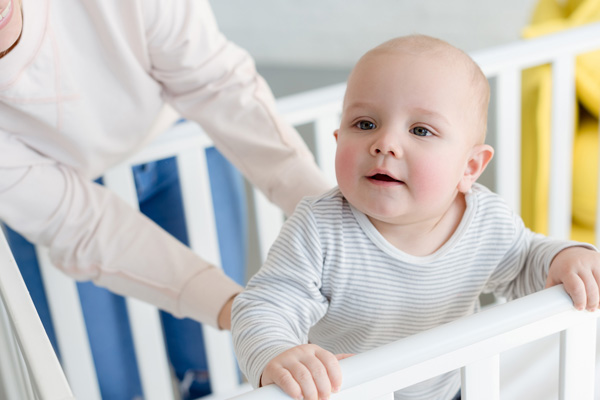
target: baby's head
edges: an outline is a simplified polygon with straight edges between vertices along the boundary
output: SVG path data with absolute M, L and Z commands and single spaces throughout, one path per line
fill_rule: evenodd
M 493 149 L 484 144 L 489 96 L 489 85 L 481 70 L 467 54 L 443 41 L 422 35 L 415 35 L 393 39 L 367 52 L 358 62 L 350 75 L 344 101 L 341 125 L 335 133 L 338 144 L 336 159 L 336 172 L 340 189 L 350 203 L 373 219 L 396 223 L 409 222 L 421 218 L 436 218 L 446 212 L 460 194 L 468 191 L 492 157 Z

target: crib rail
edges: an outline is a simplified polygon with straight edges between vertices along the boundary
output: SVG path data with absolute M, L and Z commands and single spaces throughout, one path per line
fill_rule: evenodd
M 142 152 L 126 162 L 111 169 L 104 176 L 104 183 L 133 207 L 138 208 L 138 201 L 131 167 L 138 164 L 173 157 L 177 158 L 183 203 L 188 223 L 188 235 L 191 248 L 205 259 L 217 266 L 221 266 L 205 153 L 206 148 L 211 147 L 212 142 L 195 123 L 187 122 L 175 125 L 168 133 L 150 145 Z M 75 282 L 52 266 L 45 248 L 37 248 L 38 255 L 49 302 L 55 321 L 56 331 L 62 358 L 62 365 L 77 398 L 92 400 L 102 398 L 96 377 L 96 373 Z M 165 400 L 178 398 L 175 392 L 158 310 L 153 306 L 132 298 L 127 298 L 126 302 L 143 392 L 146 400 Z M 229 333 L 203 325 L 203 334 L 208 365 L 211 375 L 211 390 L 220 399 L 236 393 L 240 386 Z
M 594 351 L 596 340 L 596 315 L 574 312 L 571 302 L 561 289 L 555 288 L 487 311 L 379 349 L 342 361 L 345 383 L 344 390 L 332 398 L 347 399 L 361 399 L 374 398 L 452 369 L 462 368 L 463 391 L 469 398 L 498 399 L 498 354 L 515 346 L 561 331 L 560 399 L 591 399 L 593 395 Z M 552 65 L 552 109 L 551 134 L 551 181 L 548 196 L 550 200 L 548 216 L 551 237 L 569 238 L 571 225 L 571 187 L 575 92 L 574 83 L 574 64 L 577 55 L 600 48 L 600 22 L 541 38 L 513 43 L 471 54 L 486 76 L 495 81 L 491 104 L 496 116 L 494 125 L 489 127 L 495 137 L 495 189 L 518 213 L 520 209 L 521 155 L 521 74 L 524 69 L 545 64 Z M 293 125 L 312 124 L 315 138 L 315 155 L 319 164 L 332 178 L 334 149 L 333 131 L 339 122 L 345 85 L 341 84 L 280 99 L 279 108 Z M 268 387 L 235 399 L 287 399 L 278 388 Z M 600 244 L 600 224 L 596 224 L 596 242 Z M 535 310 L 533 314 L 521 312 L 521 308 Z M 273 241 L 269 237 L 262 254 Z M 577 367 L 577 362 L 585 366 L 582 370 Z M 373 381 L 365 384 L 366 376 Z
M 0 371 L 9 376 L 1 382 L 5 387 L 5 394 L 10 398 L 19 399 L 70 400 L 74 398 L 66 378 L 43 327 L 11 252 L 3 233 L 0 228 L 0 300 Z
M 499 353 L 546 335 L 561 331 L 561 399 L 589 399 L 593 382 L 596 314 L 574 311 L 571 302 L 561 288 L 553 288 L 434 329 L 375 350 L 342 361 L 344 380 L 343 391 L 333 397 L 341 399 L 363 399 L 381 396 L 433 375 L 460 368 L 463 374 L 463 391 L 470 398 L 497 399 Z M 497 124 L 491 128 L 496 134 L 496 191 L 518 211 L 520 200 L 520 84 L 522 69 L 545 63 L 553 64 L 553 108 L 552 133 L 553 150 L 550 215 L 551 235 L 566 238 L 570 225 L 570 195 L 571 167 L 574 91 L 573 83 L 574 57 L 582 52 L 600 48 L 600 23 L 565 32 L 471 54 L 488 77 L 495 79 L 494 101 Z M 220 265 L 204 151 L 211 143 L 196 124 L 184 123 L 178 125 L 134 158 L 110 171 L 105 176 L 105 183 L 133 205 L 137 204 L 131 171 L 131 165 L 177 156 L 191 247 L 207 260 Z M 79 399 L 101 399 L 74 282 L 51 266 L 46 254 L 41 249 L 40 258 L 52 314 L 63 319 L 55 322 L 64 369 L 73 391 Z M 341 84 L 280 99 L 277 106 L 292 125 L 312 125 L 317 162 L 334 183 L 335 142 L 332 133 L 338 127 L 345 84 Z M 171 376 L 156 308 L 131 300 L 127 300 L 145 399 L 174 399 Z M 205 328 L 205 338 L 214 400 L 227 398 L 240 389 L 229 334 Z M 283 214 L 258 192 L 254 191 L 259 253 L 264 258 L 283 221 Z M 276 387 L 268 387 L 247 394 L 236 399 L 286 399 Z
M 547 379 L 559 379 L 560 400 L 593 400 L 596 333 L 596 320 L 600 312 L 576 311 L 569 297 L 560 285 L 519 299 L 490 308 L 481 312 L 406 338 L 341 361 L 343 383 L 340 392 L 332 395 L 332 399 L 343 400 L 359 400 L 379 399 L 398 390 L 449 371 L 461 368 L 463 397 L 472 400 L 493 400 L 499 398 L 499 354 L 507 350 L 558 332 L 561 337 L 560 376 Z M 236 397 L 235 400 L 282 400 L 291 398 L 273 384 Z
M 496 128 L 497 137 L 502 138 L 496 142 L 496 162 L 498 166 L 496 178 L 496 191 L 504 197 L 515 210 L 519 212 L 520 196 L 520 163 L 519 159 L 521 131 L 520 127 L 521 115 L 520 93 L 521 89 L 521 71 L 534 66 L 548 64 L 552 65 L 552 111 L 551 130 L 551 161 L 549 200 L 549 235 L 565 239 L 570 236 L 571 220 L 571 199 L 570 191 L 572 178 L 572 154 L 574 133 L 575 91 L 575 60 L 577 55 L 590 51 L 600 49 L 600 22 L 578 28 L 530 40 L 519 42 L 481 51 L 471 54 L 488 78 L 496 77 L 497 90 L 494 96 L 497 102 L 498 122 Z

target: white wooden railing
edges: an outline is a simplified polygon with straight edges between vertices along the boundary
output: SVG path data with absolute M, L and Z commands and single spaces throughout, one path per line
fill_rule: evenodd
M 548 381 L 559 379 L 559 400 L 592 400 L 594 395 L 596 330 L 596 320 L 600 312 L 575 311 L 570 298 L 560 285 L 510 302 L 492 307 L 478 313 L 340 361 L 343 379 L 341 390 L 330 397 L 336 400 L 366 400 L 386 398 L 395 391 L 450 371 L 461 369 L 462 381 L 462 398 L 470 400 L 499 400 L 499 354 L 508 350 L 555 333 L 560 332 L 560 371 L 558 377 L 548 377 Z M 291 399 L 277 387 L 270 385 L 236 397 L 235 400 L 278 400 Z
M 560 399 L 593 399 L 594 384 L 596 329 L 596 314 L 576 312 L 560 287 L 509 303 L 351 358 L 341 362 L 345 381 L 342 392 L 331 397 L 342 399 L 374 399 L 409 385 L 457 368 L 462 368 L 464 398 L 485 400 L 498 398 L 498 354 L 518 345 L 561 332 Z M 521 169 L 520 164 L 521 142 L 521 74 L 523 69 L 546 64 L 552 64 L 552 87 L 551 156 L 549 220 L 550 235 L 558 238 L 569 239 L 571 226 L 571 191 L 565 188 L 571 188 L 575 92 L 574 68 L 576 55 L 600 48 L 600 22 L 545 37 L 514 43 L 470 54 L 488 78 L 496 80 L 491 103 L 495 107 L 496 125 L 489 128 L 495 138 L 495 190 L 518 212 L 520 208 Z M 332 173 L 332 158 L 335 153 L 332 132 L 338 126 L 344 89 L 344 84 L 325 88 L 280 100 L 280 109 L 294 125 L 313 123 L 315 128 L 316 156 L 319 163 L 327 172 Z M 272 386 L 235 398 L 241 400 L 261 399 L 268 400 L 289 398 Z M 600 224 L 596 224 L 596 243 L 600 243 Z M 271 236 L 264 244 L 263 254 L 272 242 Z
M 50 342 L 45 332 L 36 310 L 3 233 L 0 228 L 0 371 L 3 376 L 2 382 L 3 392 L 7 399 L 30 399 L 37 398 L 45 400 L 75 400 Z
M 403 385 L 423 379 L 431 374 L 464 367 L 465 394 L 471 398 L 493 399 L 485 389 L 497 387 L 497 354 L 528 340 L 560 331 L 565 355 L 561 358 L 563 399 L 572 393 L 571 383 L 582 378 L 589 394 L 590 360 L 584 356 L 581 370 L 571 378 L 573 357 L 579 357 L 578 343 L 594 343 L 595 315 L 575 312 L 561 289 L 557 288 L 503 305 L 370 352 L 342 361 L 344 373 L 344 392 L 335 396 L 346 399 L 389 393 Z M 496 190 L 518 211 L 520 200 L 520 78 L 522 69 L 545 63 L 553 63 L 553 110 L 552 131 L 552 175 L 550 199 L 550 229 L 553 236 L 567 238 L 570 225 L 570 191 L 571 171 L 574 88 L 573 78 L 574 58 L 577 54 L 600 48 L 600 23 L 554 35 L 507 45 L 471 54 L 489 78 L 495 78 L 493 97 L 497 124 L 490 128 L 495 137 Z M 177 156 L 191 247 L 206 259 L 220 265 L 204 151 L 211 143 L 195 123 L 183 123 L 178 125 L 136 157 L 108 172 L 105 177 L 106 184 L 133 205 L 137 205 L 131 170 L 132 165 L 173 156 Z M 101 398 L 75 283 L 51 266 L 43 248 L 39 255 L 62 358 L 62 366 L 75 396 L 80 399 L 97 400 Z M 285 98 L 278 101 L 280 110 L 292 125 L 313 124 L 316 160 L 334 183 L 333 162 L 335 143 L 332 133 L 338 127 L 345 84 L 341 84 Z M 157 311 L 154 307 L 128 298 L 127 302 L 145 399 L 176 399 Z M 248 387 L 239 385 L 229 334 L 205 328 L 205 341 L 214 399 L 228 398 Z M 283 219 L 281 212 L 255 191 L 255 206 L 259 252 L 263 258 L 278 232 Z M 283 398 L 257 395 L 279 396 L 276 388 L 266 388 L 242 398 Z M 400 351 L 403 357 L 388 357 L 391 351 Z M 469 386 L 470 380 L 487 382 L 483 385 Z M 30 389 L 23 389 L 21 398 L 29 398 Z

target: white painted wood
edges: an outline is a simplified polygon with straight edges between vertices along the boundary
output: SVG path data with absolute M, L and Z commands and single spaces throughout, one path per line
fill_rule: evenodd
M 63 400 L 74 399 L 73 394 L 40 320 L 11 252 L 2 232 L 0 231 L 0 291 L 1 300 L 16 340 L 19 352 L 26 367 L 27 373 L 22 375 L 19 391 L 26 398 L 31 398 L 31 391 L 27 387 L 31 381 L 33 393 L 40 398 L 50 400 Z M 14 367 L 24 372 L 21 362 L 11 350 Z M 3 353 L 1 357 L 9 357 L 9 354 Z
M 373 400 L 394 400 L 394 393 L 390 393 L 390 394 L 385 395 L 377 398 Z
M 560 370 L 559 383 L 559 400 L 594 400 L 596 341 L 596 333 L 597 321 L 593 319 L 589 318 L 561 332 Z
M 473 59 L 479 64 L 486 76 L 494 76 L 503 71 L 514 68 L 523 69 L 552 62 L 555 58 L 567 55 L 572 56 L 597 49 L 600 45 L 600 22 L 599 22 L 528 40 L 522 40 L 469 53 Z
M 0 398 L 9 399 L 30 399 L 34 398 L 32 384 L 29 378 L 24 361 L 19 350 L 19 346 L 12 329 L 12 324 L 2 301 L 0 301 L 0 355 L 0 372 Z
M 568 239 L 570 235 L 572 214 L 571 209 L 572 177 L 572 158 L 575 122 L 574 115 L 576 102 L 575 97 L 575 59 L 571 57 L 563 57 L 555 60 L 552 66 L 552 91 L 551 152 L 549 192 L 549 213 L 548 217 L 549 235 L 557 238 Z
M 253 198 L 254 214 L 256 223 L 257 237 L 260 259 L 263 263 L 265 261 L 271 246 L 277 237 L 284 222 L 284 214 L 279 208 L 269 201 L 263 193 L 254 186 L 252 189 Z
M 47 248 L 36 246 L 36 252 L 51 314 L 57 341 L 61 356 L 61 363 L 76 398 L 95 400 L 100 400 L 101 396 L 98 382 L 96 376 L 96 371 L 87 333 L 76 282 L 56 268 L 51 262 Z
M 499 378 L 499 354 L 492 357 L 476 361 L 462 367 L 461 372 L 461 399 L 466 400 L 499 400 L 500 385 Z
M 521 72 L 518 68 L 500 72 L 496 79 L 496 91 L 491 95 L 495 96 L 497 107 L 495 155 L 496 171 L 495 176 L 496 192 L 506 200 L 508 204 L 516 213 L 520 213 L 521 192 Z
M 338 129 L 340 124 L 340 116 L 336 113 L 331 115 L 319 117 L 314 123 L 316 147 L 316 160 L 318 165 L 324 172 L 332 186 L 336 184 L 335 164 L 336 142 L 334 135 L 334 131 Z
M 317 120 L 319 117 L 340 114 L 342 109 L 342 102 L 346 86 L 346 83 L 342 83 L 322 88 L 312 90 L 289 96 L 283 97 L 277 100 L 277 105 L 279 112 L 283 114 L 287 122 L 295 126 L 311 123 Z
M 338 399 L 364 399 L 388 396 L 392 391 L 446 371 L 464 367 L 467 382 L 473 371 L 480 373 L 494 385 L 495 368 L 497 354 L 533 340 L 569 329 L 561 334 L 563 346 L 561 389 L 565 398 L 583 399 L 590 394 L 586 383 L 592 370 L 588 354 L 580 355 L 583 342 L 591 342 L 590 319 L 595 321 L 596 315 L 574 311 L 568 297 L 556 288 L 520 300 L 489 309 L 478 314 L 348 359 L 341 362 L 345 378 L 342 392 L 332 397 Z M 551 185 L 551 235 L 566 237 L 570 223 L 567 217 L 570 206 L 570 182 L 574 93 L 571 79 L 574 54 L 600 48 L 600 23 L 553 35 L 472 53 L 486 75 L 498 78 L 498 125 L 499 139 L 496 145 L 496 157 L 501 166 L 499 173 L 499 191 L 517 211 L 519 202 L 519 167 L 516 163 L 520 151 L 519 134 L 520 95 L 518 90 L 521 69 L 545 63 L 553 62 L 553 155 L 558 157 L 551 174 L 557 184 Z M 208 223 L 209 232 L 197 227 L 212 219 L 212 206 L 205 169 L 198 175 L 198 165 L 205 163 L 197 148 L 210 146 L 210 141 L 194 123 L 183 123 L 176 126 L 122 166 L 120 179 L 132 179 L 124 171 L 134 164 L 165 158 L 189 150 L 179 158 L 184 204 L 188 217 L 192 248 L 205 258 L 220 266 L 214 221 Z M 59 294 L 49 292 L 51 309 L 54 317 L 67 376 L 74 381 L 73 390 L 80 399 L 99 399 L 94 370 L 89 349 L 72 354 L 69 349 L 75 340 L 77 349 L 84 348 L 85 329 L 74 282 L 49 265 L 46 254 L 40 251 L 45 284 L 58 288 Z M 316 128 L 317 158 L 326 171 L 332 171 L 335 140 L 328 141 L 339 117 L 345 85 L 341 84 L 278 100 L 278 107 L 288 121 L 295 125 L 314 123 Z M 211 398 L 223 398 L 248 386 L 238 386 L 228 334 L 207 330 L 205 334 L 214 394 Z M 259 230 L 262 258 L 278 233 L 283 214 L 260 195 L 256 213 L 268 216 Z M 148 324 L 143 318 L 136 322 L 139 313 L 130 311 L 138 307 L 128 300 L 128 308 L 133 316 L 137 355 L 139 335 L 153 337 L 150 342 L 158 343 L 157 314 L 153 309 L 149 331 L 142 328 Z M 238 398 L 268 400 L 273 398 L 285 398 L 277 388 L 267 387 Z M 162 389 L 150 393 L 160 399 L 168 384 L 171 375 L 162 364 Z M 141 368 L 152 367 L 154 360 L 146 359 L 145 350 L 138 362 Z M 151 374 L 142 379 L 145 395 L 149 393 L 145 383 L 154 380 Z M 586 365 L 587 373 L 573 372 L 580 365 Z M 132 183 L 125 184 L 127 195 L 131 200 Z M 68 328 L 68 335 L 62 333 L 64 323 Z M 600 238 L 600 223 L 595 230 Z M 487 368 L 474 367 L 483 362 Z M 571 392 L 579 387 L 584 392 Z M 114 181 L 108 173 L 108 182 Z
M 375 398 L 436 376 L 479 361 L 486 358 L 492 358 L 505 351 L 581 324 L 591 320 L 595 323 L 600 311 L 593 313 L 576 311 L 569 296 L 560 285 L 504 304 L 489 308 L 481 312 L 420 333 L 340 361 L 344 379 L 341 392 L 332 395 L 332 399 L 342 400 L 358 400 Z M 234 398 L 238 400 L 248 400 L 259 399 L 266 400 L 287 399 L 277 387 L 268 386 Z
M 172 376 L 167 354 L 160 315 L 157 308 L 145 302 L 132 298 L 126 298 L 126 302 L 138 368 L 145 400 L 162 400 L 175 399 Z M 139 205 L 133 174 L 130 166 L 126 164 L 110 169 L 104 176 L 104 184 L 118 195 L 131 206 L 138 209 Z
M 233 388 L 227 392 L 223 392 L 218 394 L 213 394 L 201 397 L 196 400 L 223 400 L 251 392 L 253 388 L 249 383 L 243 383 L 238 386 Z
M 197 146 L 182 153 L 177 157 L 184 210 L 188 224 L 188 234 L 191 248 L 204 259 L 216 266 L 221 267 L 221 263 L 214 211 L 210 188 L 210 183 L 205 151 L 205 147 Z M 240 385 L 230 332 L 226 331 L 220 331 L 204 324 L 203 331 L 205 349 L 210 376 L 211 388 L 213 395 L 227 393 Z

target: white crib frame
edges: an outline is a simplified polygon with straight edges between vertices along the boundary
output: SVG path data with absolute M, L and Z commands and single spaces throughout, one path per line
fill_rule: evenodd
M 570 301 L 560 286 L 483 312 L 343 361 L 344 383 L 343 392 L 333 396 L 340 399 L 363 399 L 386 394 L 398 388 L 455 368 L 462 368 L 464 399 L 498 399 L 498 354 L 521 343 L 560 331 L 564 355 L 561 359 L 561 399 L 591 399 L 593 395 L 593 360 L 581 350 L 595 344 L 596 314 L 575 312 Z M 574 80 L 569 78 L 574 72 L 574 59 L 577 54 L 600 48 L 600 23 L 553 35 L 478 52 L 471 54 L 489 78 L 496 78 L 495 103 L 497 107 L 496 146 L 496 191 L 518 211 L 520 202 L 520 74 L 522 69 L 547 63 L 553 64 L 553 109 L 562 111 L 552 114 L 552 179 L 550 191 L 550 234 L 564 239 L 569 236 L 571 200 L 570 191 L 562 189 L 571 186 L 571 161 L 573 133 Z M 194 123 L 183 123 L 178 125 L 134 158 L 105 174 L 105 184 L 132 204 L 138 205 L 130 166 L 172 156 L 177 156 L 191 247 L 204 258 L 220 265 L 204 151 L 212 143 Z M 37 249 L 62 357 L 62 366 L 75 396 L 80 399 L 96 400 L 101 398 L 75 283 L 50 265 L 45 249 Z M 158 313 L 155 307 L 127 298 L 127 304 L 145 399 L 176 399 Z M 333 160 L 336 145 L 331 132 L 338 126 L 345 85 L 340 84 L 278 100 L 280 110 L 292 125 L 313 124 L 316 144 L 315 157 L 325 172 L 334 183 Z M 249 389 L 247 385 L 239 385 L 234 358 L 222 354 L 233 354 L 229 334 L 206 327 L 204 332 L 213 392 L 210 399 L 225 399 Z M 255 190 L 254 199 L 260 255 L 264 258 L 283 221 L 282 213 Z M 276 387 L 267 387 L 235 398 L 240 399 L 287 399 Z M 31 388 L 25 384 L 13 389 L 17 398 L 32 398 Z M 28 354 L 21 349 L 26 360 L 33 366 L 44 363 L 37 355 Z M 16 331 L 17 337 L 28 337 L 39 333 Z M 600 224 L 596 225 L 596 237 L 600 239 Z M 363 365 L 372 365 L 367 375 Z M 395 351 L 403 357 L 389 357 Z M 583 368 L 576 368 L 581 356 Z M 387 362 L 390 358 L 403 363 Z M 51 370 L 61 370 L 55 364 Z M 12 342 L 4 340 L 10 348 Z
M 519 346 L 555 333 L 560 332 L 560 372 L 558 377 L 551 377 L 559 380 L 559 400 L 592 400 L 594 395 L 596 328 L 596 320 L 600 313 L 579 312 L 574 309 L 571 300 L 560 285 L 522 298 L 489 308 L 481 312 L 403 339 L 341 361 L 340 365 L 344 379 L 340 392 L 332 395 L 332 399 L 343 400 L 393 399 L 393 392 L 449 371 L 461 369 L 462 383 L 462 398 L 468 400 L 498 400 L 500 387 L 499 376 L 499 354 Z M 291 398 L 273 384 L 236 397 L 235 400 L 282 400 Z
M 332 399 L 376 399 L 407 386 L 461 367 L 463 399 L 499 399 L 499 354 L 514 347 L 560 332 L 559 399 L 593 400 L 596 338 L 596 320 L 600 313 L 577 312 L 563 289 L 559 286 L 509 303 L 341 361 L 344 383 L 341 392 L 333 395 Z M 552 113 L 551 130 L 551 162 L 549 198 L 549 236 L 569 239 L 571 226 L 571 190 L 564 190 L 571 187 L 575 91 L 575 59 L 577 55 L 600 48 L 600 22 L 556 34 L 488 49 L 470 54 L 488 78 L 496 78 L 496 87 L 492 95 L 497 113 L 495 131 L 496 190 L 518 213 L 520 209 L 521 100 L 521 73 L 523 69 L 546 64 L 552 64 L 552 109 L 561 111 Z M 280 109 L 293 125 L 314 124 L 317 147 L 315 154 L 320 165 L 331 177 L 333 173 L 334 142 L 331 134 L 338 125 L 345 85 L 342 84 L 279 100 Z M 278 388 L 270 386 L 234 398 L 240 400 L 264 400 L 289 399 Z M 276 235 L 272 229 L 269 235 L 261 254 L 266 254 L 266 249 Z M 600 224 L 596 224 L 596 243 L 600 243 Z
M 37 398 L 47 400 L 66 400 L 75 399 L 54 351 L 43 327 L 4 235 L 0 228 L 0 300 L 0 371 L 3 375 L 4 394 L 11 399 L 20 399 Z

